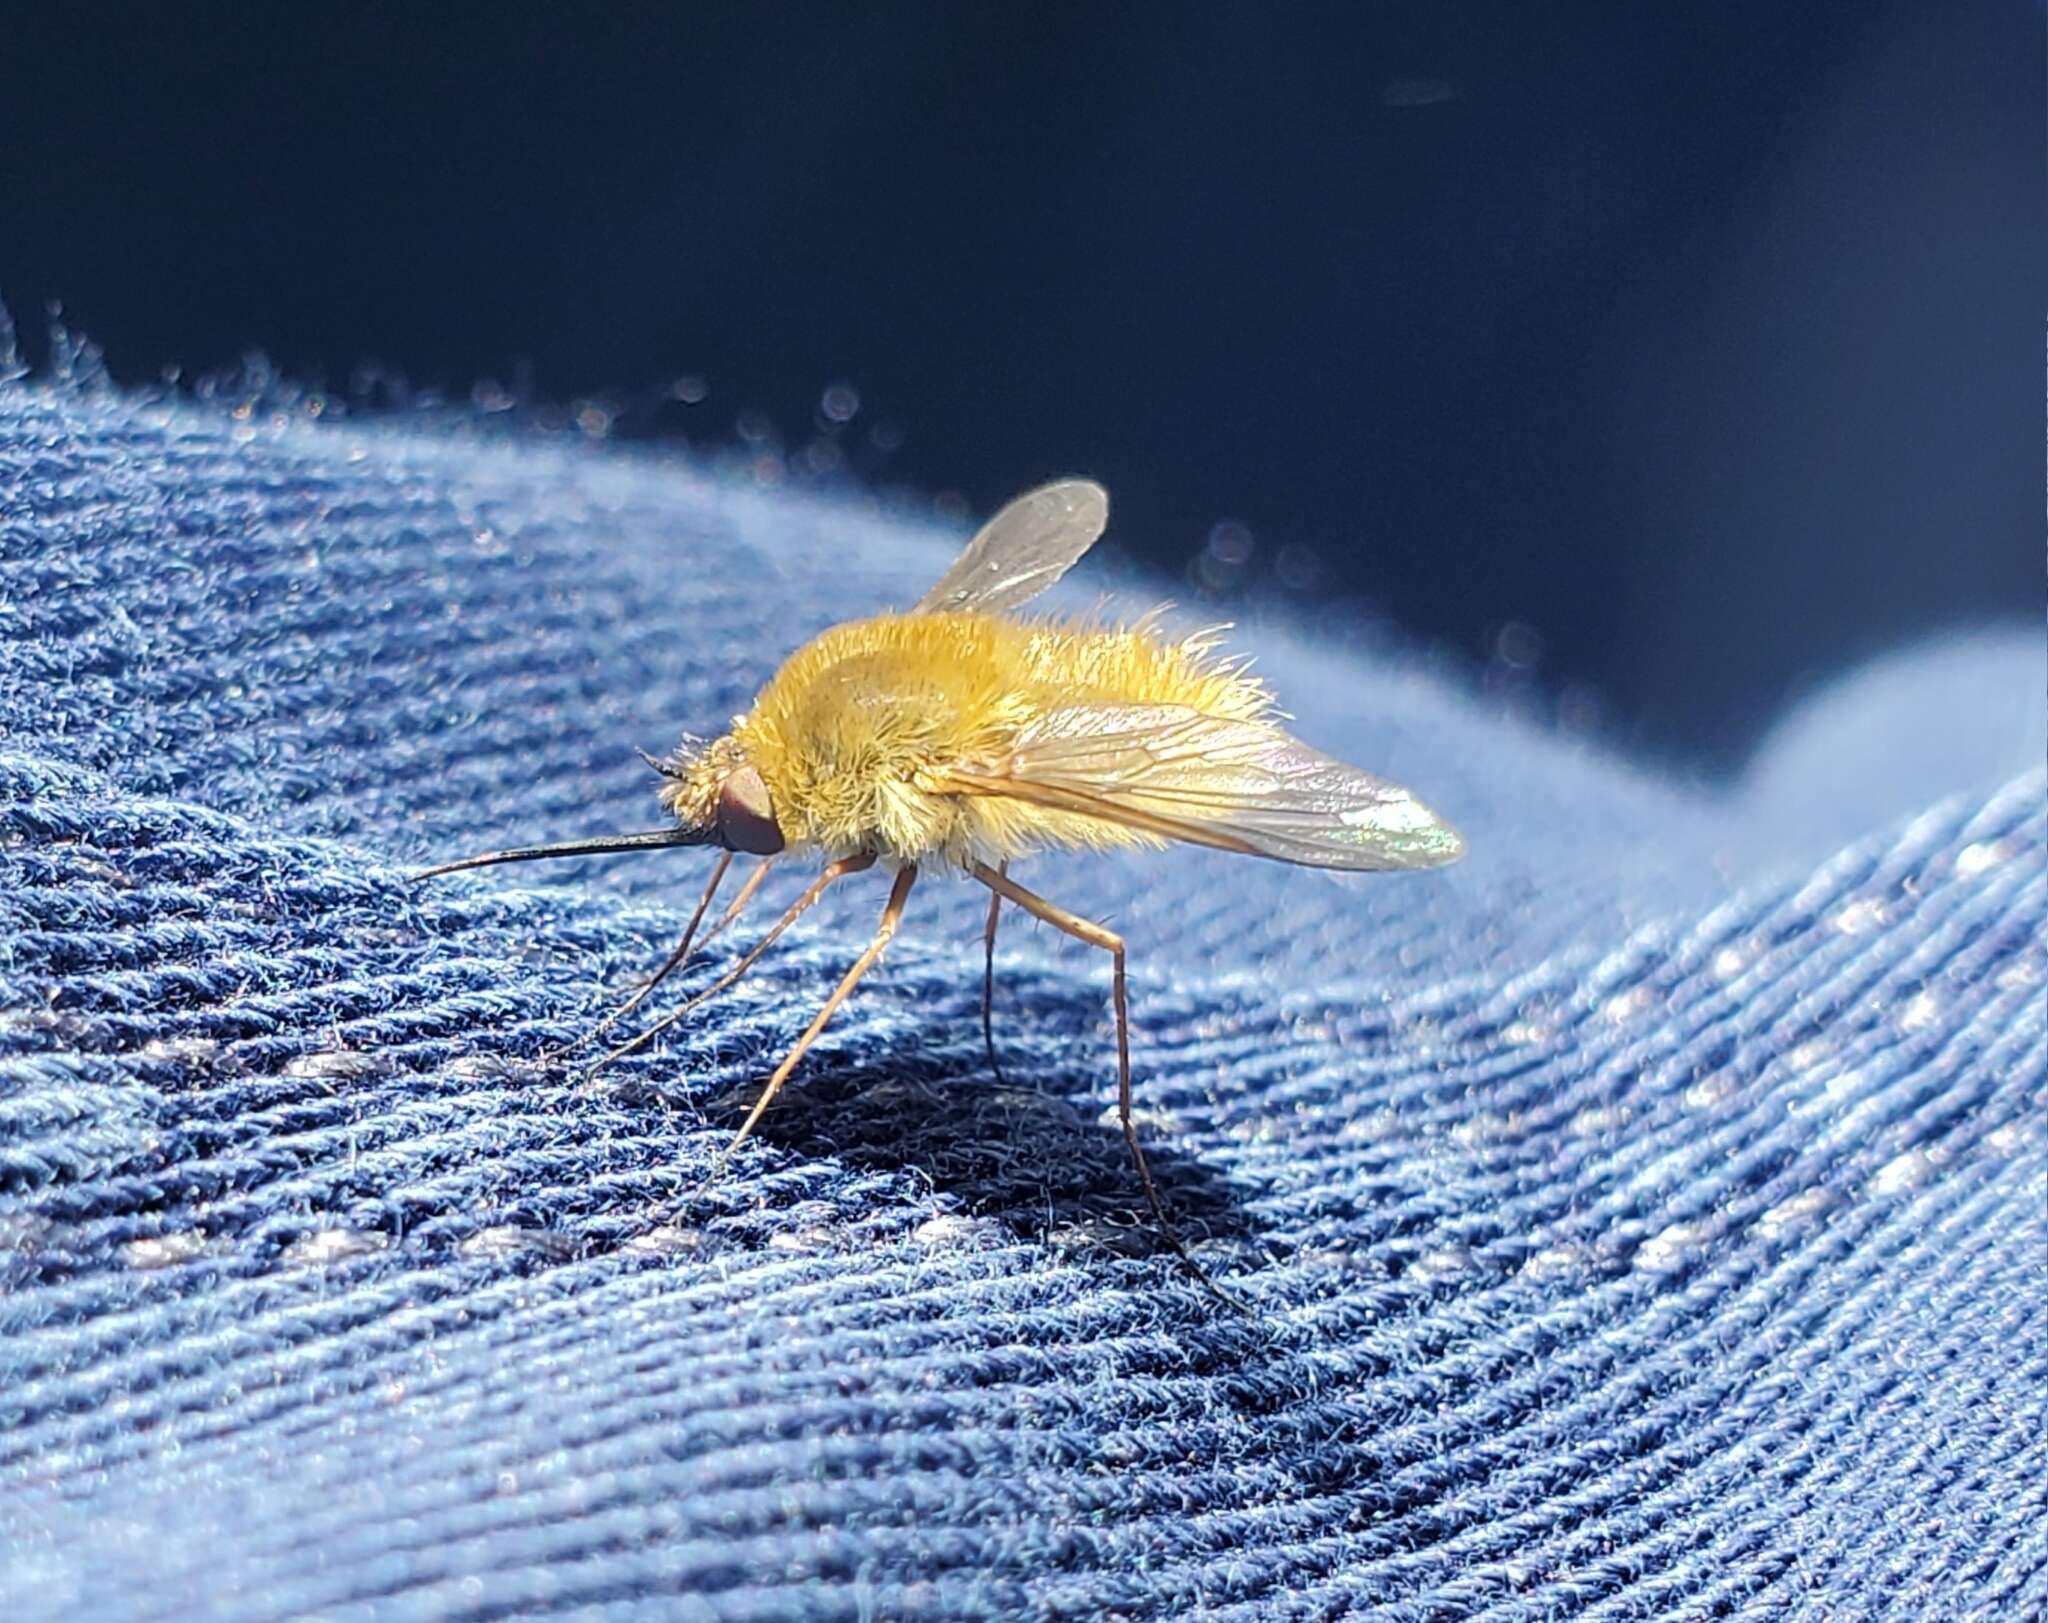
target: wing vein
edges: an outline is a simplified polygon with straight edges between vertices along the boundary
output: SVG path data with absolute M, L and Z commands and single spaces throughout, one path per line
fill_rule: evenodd
M 1022 730 L 1000 762 L 960 766 L 947 780 L 954 792 L 1007 798 L 1171 839 L 1306 865 L 1365 871 L 1432 867 L 1453 860 L 1463 849 L 1455 832 L 1408 791 L 1315 751 L 1269 721 L 1216 717 L 1181 706 L 1090 703 L 1054 708 Z

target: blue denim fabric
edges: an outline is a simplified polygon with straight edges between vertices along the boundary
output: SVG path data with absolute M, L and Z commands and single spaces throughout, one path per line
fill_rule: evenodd
M 2039 1616 L 2048 1602 L 2048 1260 L 2041 638 L 1988 636 L 1899 662 L 1813 702 L 1734 791 L 1674 783 L 1509 718 L 1410 661 L 1255 624 L 1239 633 L 1314 743 L 1413 785 L 1467 834 L 1470 858 L 1442 874 L 1350 881 L 1201 852 L 1033 862 L 1028 881 L 1130 937 L 1140 1105 L 1165 1196 L 1206 1263 L 1254 1306 L 1240 1317 L 1192 1286 L 1150 1233 L 1110 1110 L 1114 1065 L 1101 956 L 1011 920 L 999 950 L 999 1082 L 980 1052 L 980 892 L 921 885 L 893 952 L 720 1182 L 704 1180 L 746 1091 L 798 1032 L 873 925 L 885 878 L 851 881 L 742 986 L 594 1085 L 537 1064 L 674 940 L 709 858 L 687 851 L 503 870 L 408 889 L 408 866 L 498 844 L 658 826 L 652 776 L 632 752 L 719 727 L 794 643 L 834 619 L 916 597 L 959 539 L 843 497 L 767 492 L 653 459 L 13 383 L 0 390 L 0 1579 L 9 1618 L 1372 1616 L 1396 1618 Z

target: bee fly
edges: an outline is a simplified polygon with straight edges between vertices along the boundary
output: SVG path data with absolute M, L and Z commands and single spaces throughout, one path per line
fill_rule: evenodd
M 895 935 L 919 868 L 944 864 L 988 888 L 982 1023 L 992 1067 L 993 944 L 1005 901 L 1110 956 L 1117 1043 L 1119 1120 L 1155 1222 L 1184 1265 L 1221 1296 L 1169 1223 L 1133 1124 L 1124 940 L 1011 879 L 1009 863 L 1046 846 L 1103 850 L 1180 843 L 1314 867 L 1362 871 L 1426 869 L 1454 861 L 1464 849 L 1458 835 L 1409 791 L 1312 750 L 1277 725 L 1272 694 L 1238 662 L 1216 657 L 1213 637 L 1170 638 L 1153 617 L 1116 629 L 1016 617 L 1094 544 L 1107 522 L 1107 493 L 1088 480 L 1060 480 L 1019 497 L 995 515 L 914 609 L 836 625 L 794 652 L 725 735 L 654 762 L 674 825 L 654 832 L 487 853 L 427 870 L 418 879 L 492 864 L 676 846 L 717 846 L 721 852 L 680 944 L 647 983 L 582 1040 L 615 1026 L 682 964 L 736 853 L 760 859 L 707 938 L 736 920 L 774 863 L 801 853 L 824 858 L 821 872 L 758 942 L 712 985 L 596 1063 L 594 1070 L 639 1047 L 739 979 L 833 882 L 882 863 L 894 876 L 876 933 L 764 1086 L 726 1153 L 746 1139 L 807 1050 Z

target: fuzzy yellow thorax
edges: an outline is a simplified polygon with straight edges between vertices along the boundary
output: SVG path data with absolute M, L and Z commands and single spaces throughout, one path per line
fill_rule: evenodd
M 686 825 L 709 826 L 724 779 L 745 764 L 760 772 L 787 845 L 837 856 L 866 850 L 898 862 L 1005 860 L 1046 844 L 1105 848 L 1154 843 L 1148 835 L 1096 819 L 1017 802 L 939 793 L 947 769 L 973 763 L 1000 764 L 1019 732 L 1053 708 L 1090 703 L 1179 705 L 1218 717 L 1253 720 L 1271 712 L 1271 695 L 1236 662 L 1213 658 L 1210 636 L 1167 639 L 1151 619 L 1116 628 L 1021 622 L 973 614 L 908 614 L 836 625 L 793 653 L 727 734 L 673 765 L 663 801 Z

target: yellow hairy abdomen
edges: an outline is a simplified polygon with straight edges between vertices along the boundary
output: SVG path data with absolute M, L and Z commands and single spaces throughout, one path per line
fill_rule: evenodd
M 1261 684 L 1211 656 L 1207 638 L 1167 640 L 1148 622 L 1111 629 L 1011 621 L 970 614 L 883 616 L 833 627 L 793 653 L 735 725 L 733 737 L 768 786 L 787 843 L 842 854 L 867 849 L 895 861 L 1003 861 L 1042 845 L 1112 847 L 1152 843 L 1147 836 L 1097 820 L 1004 799 L 943 794 L 932 787 L 948 768 L 1001 763 L 1018 732 L 1049 710 L 1077 704 L 1181 705 L 1213 715 L 1247 719 L 1266 713 L 1272 701 Z

